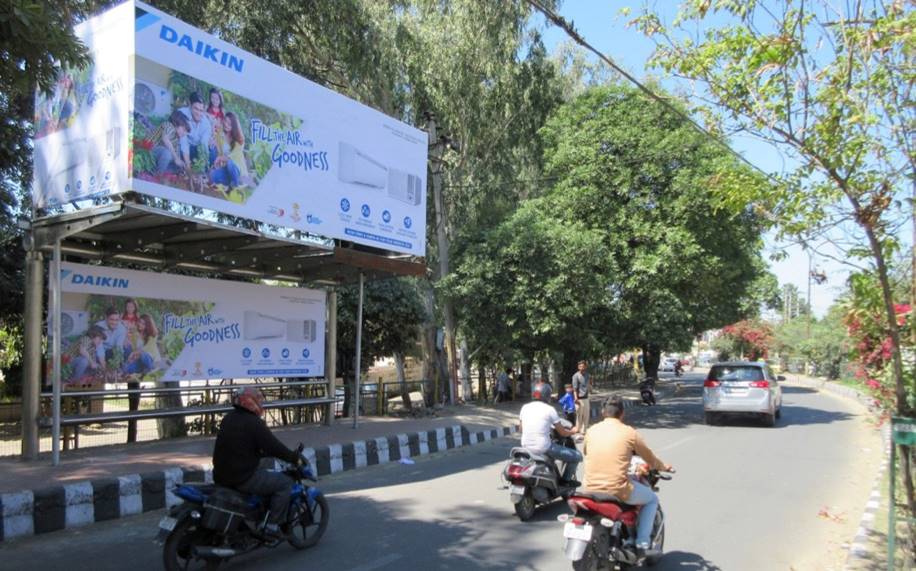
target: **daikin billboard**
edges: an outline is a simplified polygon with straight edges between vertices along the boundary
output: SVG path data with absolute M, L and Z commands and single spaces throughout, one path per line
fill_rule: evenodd
M 64 70 L 51 95 L 37 97 L 34 190 L 37 205 L 47 207 L 87 197 L 134 191 L 316 234 L 419 256 L 425 255 L 427 133 L 296 75 L 140 2 L 127 2 L 77 26 L 76 31 L 94 57 L 89 68 Z

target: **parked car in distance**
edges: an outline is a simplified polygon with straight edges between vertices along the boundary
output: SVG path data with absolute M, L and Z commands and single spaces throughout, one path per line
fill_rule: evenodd
M 779 382 L 786 379 L 781 376 L 776 376 L 765 362 L 723 362 L 712 366 L 704 382 L 703 401 L 706 424 L 715 424 L 722 416 L 733 413 L 754 414 L 762 418 L 766 426 L 773 426 L 781 414 L 782 394 Z

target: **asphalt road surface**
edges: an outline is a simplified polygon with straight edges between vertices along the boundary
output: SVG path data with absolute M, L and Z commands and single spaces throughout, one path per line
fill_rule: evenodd
M 655 570 L 787 570 L 840 569 L 844 556 L 840 545 L 852 537 L 866 496 L 880 448 L 858 407 L 839 398 L 800 387 L 785 387 L 783 416 L 775 428 L 766 428 L 752 420 L 738 420 L 720 427 L 703 425 L 700 377 L 686 376 L 681 389 L 652 408 L 638 407 L 627 411 L 627 421 L 638 427 L 657 454 L 679 470 L 672 482 L 661 482 L 661 500 L 668 518 L 666 554 Z M 240 557 L 223 566 L 233 570 L 321 569 L 351 571 L 422 569 L 571 569 L 562 552 L 562 527 L 555 518 L 568 510 L 563 502 L 542 508 L 531 522 L 521 523 L 515 518 L 507 491 L 498 488 L 498 475 L 515 438 L 506 439 L 418 459 L 414 466 L 395 464 L 368 468 L 328 477 L 319 484 L 329 497 L 331 516 L 328 532 L 316 548 L 299 552 L 286 545 Z M 152 541 L 162 511 L 0 545 L 0 569 L 139 570 L 161 569 L 161 550 Z

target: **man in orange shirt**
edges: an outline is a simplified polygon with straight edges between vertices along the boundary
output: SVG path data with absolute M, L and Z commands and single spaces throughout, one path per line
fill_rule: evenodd
M 672 466 L 658 459 L 635 429 L 623 423 L 624 408 L 622 399 L 615 394 L 605 402 L 603 409 L 604 420 L 590 428 L 584 442 L 585 465 L 584 488 L 589 491 L 611 494 L 628 504 L 643 506 L 638 517 L 636 545 L 641 555 L 655 555 L 650 552 L 650 536 L 658 506 L 658 498 L 651 488 L 629 477 L 630 462 L 633 456 L 638 455 L 653 469 L 672 472 Z

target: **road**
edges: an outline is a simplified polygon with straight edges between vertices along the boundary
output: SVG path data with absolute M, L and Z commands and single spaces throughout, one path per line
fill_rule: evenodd
M 627 411 L 627 421 L 638 427 L 658 455 L 679 470 L 672 482 L 662 482 L 661 498 L 668 517 L 666 555 L 656 570 L 794 570 L 839 569 L 844 557 L 839 545 L 852 537 L 866 497 L 880 449 L 873 430 L 868 429 L 862 411 L 841 398 L 798 387 L 785 387 L 783 416 L 775 428 L 765 428 L 748 420 L 712 427 L 703 425 L 700 376 L 686 376 L 681 389 L 653 408 L 638 407 Z M 507 492 L 498 488 L 498 474 L 515 439 L 506 439 L 420 459 L 413 466 L 391 464 L 340 474 L 320 482 L 330 500 L 331 518 L 328 533 L 316 548 L 299 553 L 287 546 L 259 552 L 232 561 L 225 569 L 281 570 L 306 568 L 357 571 L 417 569 L 570 569 L 562 554 L 562 529 L 555 517 L 568 509 L 562 503 L 543 508 L 530 523 L 520 523 L 514 516 Z M 23 540 L 0 547 L 0 567 L 5 569 L 142 570 L 161 568 L 159 549 L 150 541 L 162 511 Z M 832 518 L 817 515 L 825 508 Z

